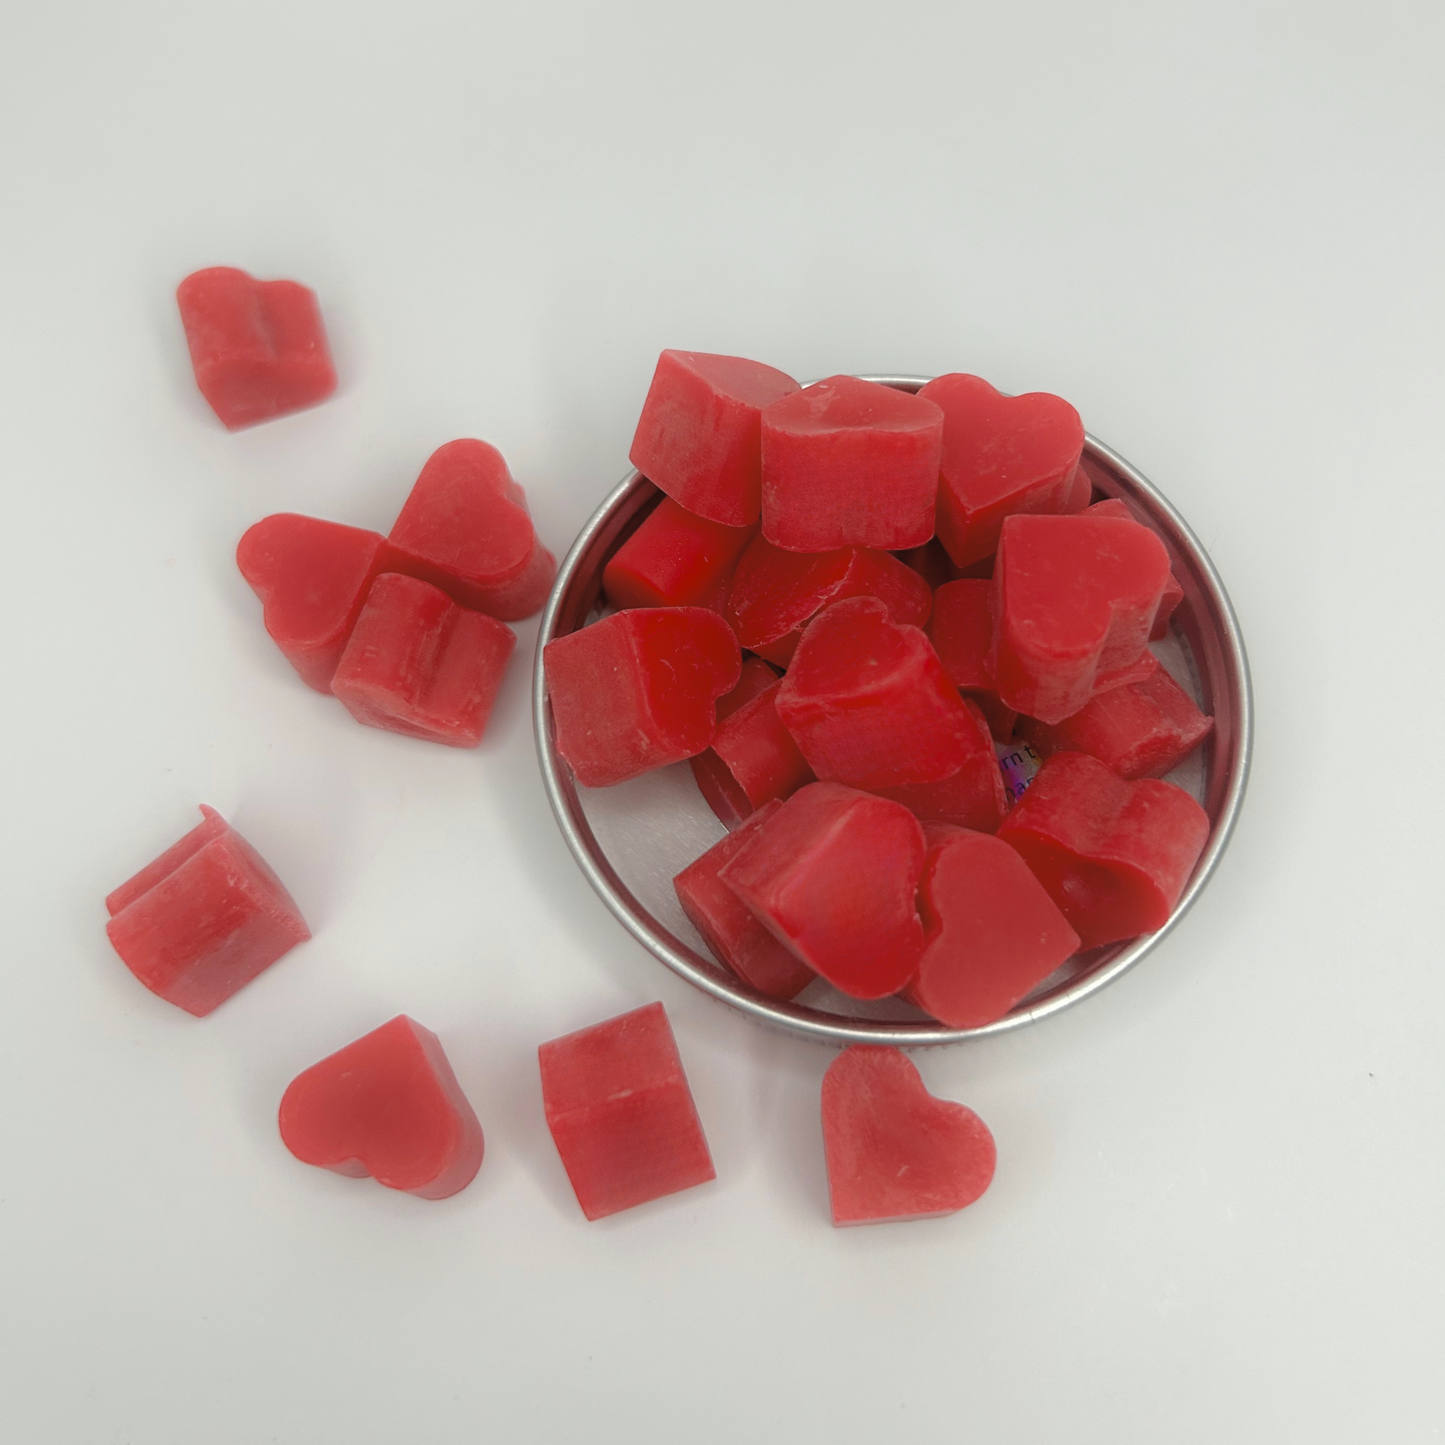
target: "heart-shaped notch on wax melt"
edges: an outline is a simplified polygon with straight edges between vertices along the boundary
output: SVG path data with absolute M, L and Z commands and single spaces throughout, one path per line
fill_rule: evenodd
M 371 1177 L 385 1186 L 437 1201 L 456 1193 L 469 1184 L 483 1162 L 484 1142 L 481 1126 L 458 1083 L 437 1037 L 403 1014 L 302 1072 L 287 1086 L 277 1117 L 283 1142 L 299 1160 L 352 1177 Z
M 931 1217 L 956 1212 L 977 1200 L 989 1186 L 995 1170 L 996 1150 L 992 1134 L 976 1113 L 962 1105 L 933 1097 L 927 1090 L 915 1065 L 898 1049 L 856 1045 L 844 1051 L 829 1067 L 822 1083 L 822 1123 L 833 1224 L 839 1226 Z

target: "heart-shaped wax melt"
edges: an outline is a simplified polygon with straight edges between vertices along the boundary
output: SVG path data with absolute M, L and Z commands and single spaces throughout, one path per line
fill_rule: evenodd
M 822 1123 L 833 1223 L 838 1226 L 930 1217 L 956 1212 L 977 1200 L 987 1190 L 995 1171 L 996 1149 L 990 1130 L 973 1111 L 960 1104 L 937 1099 L 928 1092 L 914 1064 L 898 1049 L 857 1046 L 845 1050 L 829 1067 L 822 1083 Z
M 297 514 L 273 514 L 250 527 L 237 546 L 237 566 L 264 605 L 264 627 L 308 686 L 329 694 L 332 679 L 375 576 L 387 568 L 388 543 L 377 533 Z
M 462 605 L 505 621 L 524 618 L 542 606 L 555 575 L 555 558 L 538 542 L 522 488 L 514 481 L 500 452 L 484 441 L 461 438 L 439 447 L 426 462 L 388 538 L 392 546 L 408 554 L 408 563 L 394 568 L 440 587 Z
M 1084 428 L 1076 410 L 1061 398 L 1044 392 L 1008 397 L 977 376 L 949 373 L 925 385 L 918 394 L 942 408 L 944 423 L 936 524 L 938 537 L 956 565 L 965 566 L 990 556 L 997 548 L 1004 518 L 1015 513 L 1060 513 L 1086 505 L 1088 493 L 1082 483 L 1075 489 L 1075 474 L 1084 441 Z
M 260 281 L 233 267 L 213 267 L 188 275 L 177 289 L 177 300 L 198 387 L 224 425 L 232 430 L 305 408 L 324 400 L 335 390 L 336 378 L 315 293 L 291 280 Z
M 281 1101 L 278 1123 L 284 1144 L 299 1160 L 352 1177 L 370 1176 L 387 1187 L 435 1200 L 457 1193 L 473 1179 L 485 1152 L 482 1130 L 435 1035 L 403 1014 L 302 1072 L 290 1083 Z
M 1170 573 L 1164 545 L 1152 531 L 1131 521 L 1082 514 L 1073 516 L 1013 515 L 1004 520 L 994 575 L 992 651 L 987 664 L 1005 705 L 1047 723 L 1056 723 L 1085 707 L 1101 682 L 1133 680 L 1121 671 L 1144 657 L 1153 620 Z

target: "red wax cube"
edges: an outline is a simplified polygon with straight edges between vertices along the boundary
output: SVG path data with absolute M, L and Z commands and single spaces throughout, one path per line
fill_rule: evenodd
M 1116 688 L 1097 696 L 1079 712 L 1052 726 L 1026 718 L 1020 733 L 1044 758 L 1061 751 L 1084 752 L 1104 762 L 1124 779 L 1158 777 L 1170 771 L 1210 733 L 1213 723 L 1164 669 L 1158 667 L 1146 681 Z
M 870 789 L 939 780 L 958 770 L 962 751 L 974 740 L 975 726 L 922 630 L 893 622 L 883 602 L 862 596 L 830 605 L 808 626 L 777 696 L 777 711 L 818 778 Z
M 332 681 L 332 690 L 357 720 L 374 727 L 459 747 L 478 746 L 517 638 L 510 629 L 490 616 L 462 608 L 432 585 L 401 574 L 382 573 L 372 585 Z
M 590 1221 L 715 1179 L 715 1172 L 668 1018 L 660 1001 L 541 1045 L 538 1049 L 546 1120 L 580 1206 Z
M 372 1177 L 382 1185 L 435 1201 L 457 1193 L 475 1178 L 484 1154 L 484 1136 L 475 1114 L 458 1083 L 437 1037 L 403 1014 L 300 1073 L 285 1090 L 279 1109 L 279 1128 L 285 1146 L 301 1161 L 351 1177 Z
M 854 1046 L 837 1056 L 824 1076 L 821 1102 L 822 1126 L 833 1224 L 840 1226 L 932 1217 L 956 1212 L 977 1200 L 992 1182 L 997 1151 L 989 1129 L 971 1109 L 929 1095 L 915 1065 L 899 1049 Z
M 311 934 L 292 899 L 267 864 L 215 810 L 202 805 L 204 822 L 106 898 L 109 940 L 126 965 L 149 990 L 195 1016 L 207 1014 Z
M 949 678 L 983 713 L 994 736 L 1004 741 L 1011 737 L 1018 714 L 1001 701 L 987 664 L 994 629 L 991 610 L 992 582 L 978 579 L 950 582 L 936 590 L 927 633 Z
M 333 394 L 336 379 L 316 298 L 311 290 L 291 280 L 260 281 L 233 267 L 214 267 L 191 274 L 178 285 L 177 299 L 198 388 L 224 425 L 233 430 L 312 406 Z
M 759 827 L 774 815 L 782 803 L 775 801 L 764 804 L 745 821 L 675 877 L 674 886 L 683 909 L 717 959 L 760 993 L 782 1000 L 791 999 L 815 977 L 812 970 L 768 931 L 719 877 L 720 870 L 747 844 Z
M 729 527 L 756 524 L 760 508 L 760 410 L 800 388 L 793 379 L 769 366 L 735 357 L 667 350 L 661 353 L 629 455 L 635 467 L 689 511 Z
M 1004 517 L 1020 513 L 1059 513 L 1084 501 L 1074 483 L 1084 440 L 1084 428 L 1076 410 L 1061 398 L 1043 392 L 1006 397 L 977 376 L 950 373 L 927 384 L 918 394 L 941 407 L 944 421 L 937 518 L 937 535 L 955 563 L 963 567 L 996 552 Z
M 893 550 L 924 545 L 933 534 L 943 419 L 938 407 L 918 396 L 848 376 L 834 376 L 772 404 L 762 414 L 762 532 L 774 545 L 792 551 L 815 552 L 850 546 Z
M 1088 948 L 1150 932 L 1162 927 L 1179 897 L 1209 836 L 1209 821 L 1201 806 L 1183 790 L 1158 780 L 1124 781 L 1103 763 L 1082 753 L 1065 752 L 1048 759 L 1002 825 L 997 836 L 1019 852 Z
M 591 787 L 609 786 L 663 765 L 689 758 L 711 745 L 716 725 L 716 699 L 731 690 L 740 678 L 741 653 L 731 628 L 716 612 L 696 607 L 636 609 L 621 612 L 546 644 L 543 659 L 558 749 L 582 784 Z
M 1138 662 L 1147 649 L 1148 636 L 1170 568 L 1166 551 L 1156 535 L 1137 523 L 1082 514 L 1077 516 L 1009 516 L 1004 523 L 994 577 L 994 636 L 989 665 L 1004 704 L 1045 722 L 1058 722 L 1083 707 L 1109 673 Z
M 297 514 L 274 514 L 253 525 L 243 536 L 236 551 L 240 571 L 264 605 L 264 627 L 306 683 L 318 691 L 329 693 L 332 677 L 375 577 L 385 566 L 389 556 L 386 542 L 379 534 Z
M 711 747 L 690 761 L 701 792 L 718 818 L 731 829 L 763 804 L 775 799 L 784 799 L 816 778 L 776 711 L 776 694 L 780 683 L 776 683 L 718 725 Z
M 1170 617 L 1183 599 L 1183 590 L 1171 569 L 1150 633 L 1151 641 L 1160 639 L 1167 635 Z M 1109 498 L 1087 508 L 1089 515 L 1108 516 L 1125 520 L 1138 521 L 1137 517 L 1125 502 L 1118 498 Z
M 689 512 L 667 496 L 608 561 L 603 573 L 603 590 L 614 608 L 703 605 L 720 609 L 737 560 L 756 533 L 756 527 L 732 527 L 713 522 Z
M 958 1028 L 979 1027 L 999 1019 L 1080 947 L 1080 939 L 1018 853 L 1003 841 L 984 833 L 960 830 L 931 842 L 920 885 L 919 902 L 927 939 L 917 973 L 907 988 L 907 997 L 939 1021 Z
M 982 711 L 966 700 L 972 727 L 966 732 L 958 750 L 958 768 L 937 782 L 906 784 L 872 790 L 909 808 L 923 822 L 940 822 L 988 833 L 996 832 L 1007 810 L 1008 800 L 989 728 Z
M 721 869 L 719 876 L 780 941 L 841 991 L 863 1000 L 895 994 L 914 973 L 924 940 L 914 898 L 925 852 L 920 823 L 900 804 L 836 784 L 814 782 L 792 795 Z
M 716 706 L 717 721 L 719 725 L 763 692 L 768 690 L 778 679 L 778 674 L 768 663 L 757 657 L 749 656 L 742 659 L 738 683 L 732 690 L 718 698 Z
M 409 555 L 407 563 L 393 567 L 439 586 L 463 605 L 506 621 L 527 617 L 543 606 L 555 575 L 555 558 L 538 542 L 523 490 L 512 478 L 499 450 L 478 439 L 459 439 L 439 447 L 426 462 L 388 537 L 389 542 Z
M 743 647 L 785 668 L 790 664 L 804 625 L 827 604 L 856 596 L 873 596 L 884 602 L 896 622 L 922 627 L 932 606 L 929 585 L 915 572 L 888 553 L 872 549 L 844 548 L 817 554 L 784 551 L 759 536 L 747 548 L 737 565 L 728 597 L 726 613 Z

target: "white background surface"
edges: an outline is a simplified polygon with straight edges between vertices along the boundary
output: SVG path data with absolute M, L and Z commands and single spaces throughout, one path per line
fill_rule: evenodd
M 0 486 L 3 490 L 4 1004 L 0 1011 L 0 1438 L 26 1445 L 374 1441 L 1419 1441 L 1441 1438 L 1442 1148 L 1441 719 L 1442 13 L 1438 4 L 532 4 L 11 4 L 0 10 Z M 828 1224 L 816 1105 L 828 1051 L 766 1034 L 675 980 L 623 935 L 581 880 L 553 826 L 533 764 L 527 697 L 532 621 L 479 754 L 366 731 L 290 673 L 231 557 L 239 533 L 266 512 L 296 509 L 385 530 L 429 451 L 461 434 L 499 444 L 558 554 L 618 476 L 657 351 L 666 345 L 752 355 L 793 372 L 978 370 L 1006 390 L 1055 389 L 1182 508 L 1222 569 L 1250 644 L 1260 718 L 1255 776 L 1235 845 L 1186 926 L 1138 972 L 1070 1014 L 993 1043 L 920 1057 L 929 1085 L 978 1109 L 999 1140 L 997 1183 L 976 1207 L 944 1221 L 836 1232 Z M 658 997 L 671 1013 L 719 1169 L 718 1183 L 592 1226 L 582 1220 L 543 1125 L 537 1042 Z M 483 1172 L 463 1195 L 432 1205 L 297 1164 L 276 1137 L 274 1107 L 296 1071 L 403 1009 L 440 1033 L 489 1138 Z M 195 1021 L 142 991 L 106 945 L 102 896 L 197 821 L 201 800 L 223 810 L 288 881 L 316 936 L 207 1020 Z M 188 270 L 226 262 L 318 290 L 343 380 L 338 397 L 312 412 L 228 436 L 194 390 L 171 293 Z

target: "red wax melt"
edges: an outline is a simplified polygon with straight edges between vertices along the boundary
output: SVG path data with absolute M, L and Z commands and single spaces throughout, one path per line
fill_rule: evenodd
M 711 744 L 716 726 L 716 699 L 739 683 L 741 659 L 736 637 L 722 617 L 706 608 L 629 609 L 546 644 L 543 659 L 558 749 L 582 784 L 591 787 L 609 786 L 663 765 L 691 757 Z
M 947 583 L 936 590 L 926 632 L 948 677 L 983 713 L 993 735 L 1002 741 L 1011 738 L 1018 714 L 1001 701 L 987 664 L 992 642 L 991 581 L 971 579 Z
M 375 579 L 332 681 L 332 690 L 357 720 L 373 727 L 458 747 L 479 745 L 516 639 L 510 629 L 490 616 L 462 608 L 432 585 L 401 574 L 385 573 Z
M 922 546 L 898 552 L 898 559 L 915 572 L 934 590 L 955 579 L 956 570 L 946 552 L 936 537 Z
M 931 842 L 920 885 L 919 902 L 927 939 L 917 973 L 906 991 L 909 998 L 939 1021 L 957 1028 L 977 1028 L 999 1019 L 1080 947 L 1080 939 L 1018 853 L 1006 843 L 984 833 L 959 830 Z
M 828 782 L 807 785 L 785 802 L 720 870 L 719 876 L 776 938 L 839 989 L 857 998 L 874 999 L 896 992 L 913 975 L 923 945 L 922 925 L 914 901 L 924 857 L 923 833 L 917 819 L 900 804 Z
M 1044 392 L 1007 397 L 977 376 L 951 373 L 929 382 L 918 395 L 939 405 L 944 416 L 937 519 L 937 534 L 953 561 L 962 567 L 985 558 L 997 550 L 1003 518 L 1017 513 L 1057 513 L 1086 504 L 1087 495 L 1074 485 L 1084 439 L 1084 428 L 1076 410 L 1063 399 Z
M 1052 726 L 1026 718 L 1019 732 L 1044 758 L 1061 751 L 1082 752 L 1099 759 L 1126 780 L 1163 776 L 1180 762 L 1211 732 L 1214 720 L 1202 714 L 1188 695 L 1163 668 L 1158 668 L 1145 681 L 1112 689 L 1096 697 L 1079 712 Z
M 441 587 L 459 603 L 505 621 L 528 617 L 543 605 L 555 576 L 555 558 L 538 542 L 522 489 L 512 478 L 500 451 L 483 441 L 462 438 L 439 447 L 427 461 L 389 535 L 389 543 L 409 554 L 407 563 L 393 567 Z
M 224 425 L 233 430 L 312 406 L 334 393 L 336 378 L 316 298 L 311 290 L 291 280 L 260 281 L 233 267 L 214 267 L 195 272 L 184 279 L 177 288 L 177 300 L 198 388 Z
M 546 1120 L 580 1206 L 590 1221 L 715 1179 L 715 1172 L 668 1018 L 661 1003 L 656 1003 L 541 1045 L 538 1050 Z
M 701 792 L 716 816 L 731 829 L 768 801 L 784 799 L 816 778 L 775 709 L 778 682 L 719 724 L 711 747 L 690 761 Z
M 435 1201 L 459 1192 L 476 1176 L 484 1154 L 484 1138 L 479 1122 L 458 1083 L 437 1037 L 403 1014 L 305 1070 L 287 1087 L 279 1108 L 279 1128 L 284 1144 L 299 1160 L 351 1177 L 373 1177 L 379 1184 Z
M 331 681 L 373 581 L 387 563 L 387 544 L 379 534 L 297 514 L 274 514 L 253 525 L 242 537 L 236 552 L 239 569 L 262 602 L 265 629 L 305 682 L 316 690 L 329 693 Z
M 818 778 L 870 789 L 939 781 L 958 770 L 963 754 L 975 741 L 975 725 L 922 630 L 894 623 L 886 606 L 875 598 L 858 597 L 830 605 L 808 626 L 776 699 L 779 714 Z
M 913 1063 L 899 1049 L 854 1046 L 841 1053 L 828 1068 L 822 1084 L 822 1125 L 833 1224 L 840 1226 L 932 1217 L 956 1212 L 976 1201 L 991 1184 L 996 1164 L 996 1147 L 989 1129 L 971 1109 L 930 1095 Z
M 775 546 L 799 552 L 818 552 L 849 546 L 894 550 L 922 546 L 933 534 L 943 416 L 931 402 L 893 388 L 847 376 L 834 376 L 772 404 L 762 414 L 762 532 Z
M 614 608 L 703 605 L 720 610 L 727 594 L 729 580 L 740 556 L 755 534 L 756 527 L 728 527 L 691 513 L 666 496 L 608 562 L 603 573 L 603 590 Z
M 1107 674 L 1140 661 L 1169 571 L 1168 555 L 1158 537 L 1137 523 L 1082 514 L 1077 516 L 1009 516 L 1004 522 L 994 576 L 994 639 L 989 665 L 1004 704 L 1051 724 L 1083 708 Z
M 982 711 L 966 701 L 972 725 L 959 744 L 956 769 L 939 781 L 873 789 L 880 795 L 901 803 L 923 822 L 940 822 L 988 833 L 996 832 L 1007 810 L 1008 800 L 988 724 Z
M 1170 617 L 1183 599 L 1183 590 L 1171 569 L 1150 633 L 1151 641 L 1160 639 L 1167 635 Z M 1126 503 L 1118 498 L 1109 498 L 1087 508 L 1089 515 L 1107 516 L 1125 520 L 1138 521 L 1137 517 Z
M 781 1000 L 793 999 L 814 977 L 813 971 L 772 935 L 719 877 L 720 870 L 747 844 L 759 827 L 774 815 L 782 803 L 775 801 L 766 804 L 674 878 L 674 886 L 682 907 L 716 958 L 745 982 L 764 995 Z
M 844 548 L 817 554 L 784 551 L 759 536 L 748 547 L 738 562 L 728 597 L 726 613 L 743 647 L 785 668 L 790 664 L 804 625 L 827 604 L 855 596 L 873 596 L 884 602 L 896 622 L 920 627 L 928 620 L 932 599 L 927 583 L 913 570 L 888 553 L 872 549 Z
M 690 512 L 727 526 L 746 526 L 757 522 L 760 508 L 760 410 L 800 388 L 792 378 L 770 367 L 743 358 L 668 350 L 662 351 L 629 454 L 634 466 Z
M 132 973 L 151 991 L 195 1016 L 207 1014 L 311 934 L 292 899 L 268 865 L 215 810 L 202 805 L 204 821 L 107 898 L 109 940 Z
M 1204 810 L 1183 790 L 1158 780 L 1124 781 L 1103 763 L 1084 754 L 1065 752 L 1048 759 L 1004 822 L 997 836 L 1019 852 L 1088 948 L 1158 930 L 1167 921 L 1207 841 L 1210 825 Z

